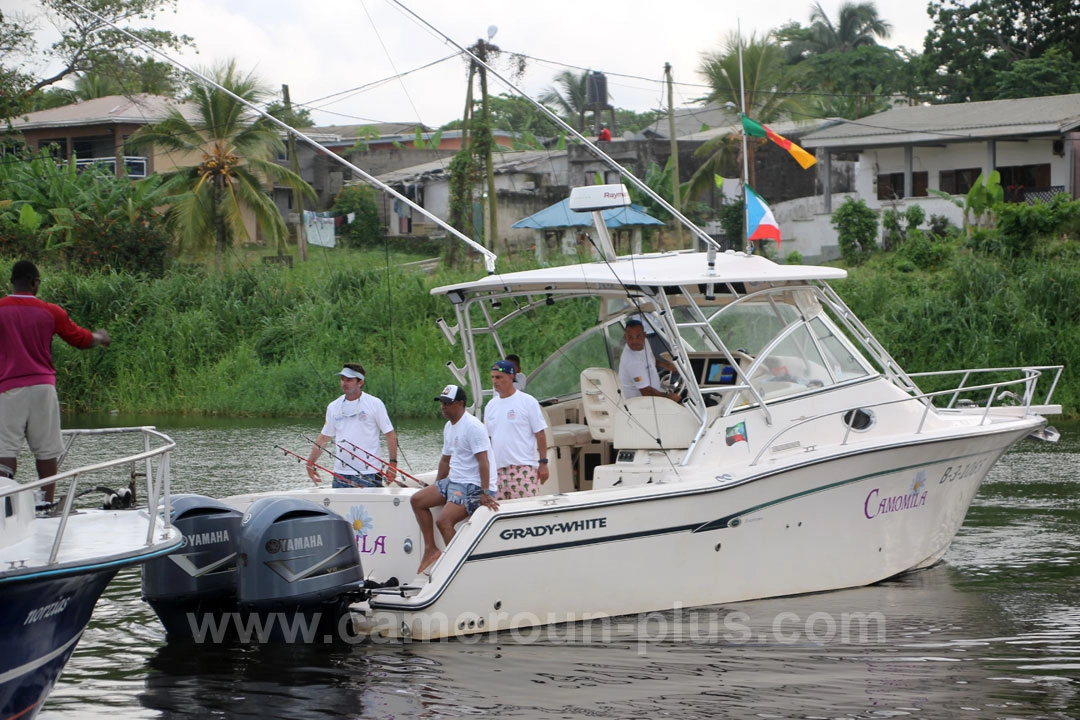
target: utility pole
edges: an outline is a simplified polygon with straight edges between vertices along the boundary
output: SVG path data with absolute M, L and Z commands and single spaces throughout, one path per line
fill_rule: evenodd
M 481 113 L 482 121 L 487 133 L 487 141 L 485 149 L 485 159 L 487 182 L 487 220 L 485 236 L 485 245 L 489 250 L 494 250 L 498 231 L 496 194 L 493 165 L 493 155 L 494 135 L 492 130 L 489 110 L 486 71 L 485 65 L 478 65 L 477 70 L 480 78 L 481 100 Z M 498 48 L 480 38 L 476 45 L 476 56 L 486 64 L 488 60 L 489 50 L 498 53 Z M 489 41 L 495 33 L 489 28 Z
M 670 63 L 665 63 L 664 70 L 667 84 L 669 133 L 670 137 L 672 174 L 671 173 L 673 206 L 681 215 L 679 159 L 673 101 L 673 89 L 672 68 Z M 676 223 L 676 229 L 678 248 L 683 248 L 684 241 L 681 223 Z
M 297 232 L 297 243 L 299 259 L 304 263 L 307 259 L 307 245 L 304 224 L 304 211 L 303 198 L 294 188 L 291 192 L 293 206 L 297 212 L 298 219 Z M 290 132 L 287 136 L 287 149 L 289 157 L 290 169 L 296 175 L 300 175 L 299 160 L 297 155 L 295 135 Z M 282 84 L 283 101 L 286 113 L 291 114 L 291 102 L 288 84 Z M 283 251 L 279 247 L 279 255 L 283 255 Z

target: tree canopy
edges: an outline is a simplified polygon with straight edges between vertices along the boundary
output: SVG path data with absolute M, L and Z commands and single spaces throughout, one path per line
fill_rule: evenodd
M 130 84 L 144 69 L 153 74 L 172 76 L 172 89 L 178 86 L 169 66 L 147 60 L 142 43 L 161 49 L 177 49 L 194 44 L 190 37 L 150 27 L 140 26 L 140 22 L 151 21 L 160 12 L 174 8 L 177 0 L 84 0 L 83 5 L 102 19 L 89 15 L 65 0 L 38 0 L 40 11 L 29 15 L 0 15 L 0 118 L 7 118 L 27 109 L 32 95 L 73 75 L 95 73 L 112 76 Z M 59 36 L 47 48 L 39 49 L 34 34 L 47 18 Z M 125 31 L 114 29 L 113 24 Z

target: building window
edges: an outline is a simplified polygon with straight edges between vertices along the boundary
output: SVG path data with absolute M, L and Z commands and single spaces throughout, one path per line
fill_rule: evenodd
M 890 200 L 904 198 L 904 173 L 895 173 L 879 174 L 877 180 L 877 200 Z M 913 191 L 910 197 L 927 197 L 928 174 L 926 171 L 912 172 Z
M 1003 167 L 997 168 L 1000 174 L 1000 184 L 1004 190 L 1006 202 L 1023 202 L 1026 198 L 1026 192 L 1035 193 L 1051 189 L 1051 168 L 1050 163 L 1044 164 Z
M 954 195 L 966 195 L 973 186 L 976 180 L 981 173 L 981 168 L 968 168 L 953 170 L 941 171 L 939 175 L 939 189 L 944 192 Z

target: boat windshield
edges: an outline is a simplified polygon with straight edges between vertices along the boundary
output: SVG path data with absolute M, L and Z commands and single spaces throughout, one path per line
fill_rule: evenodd
M 610 367 L 610 362 L 605 333 L 603 327 L 598 326 L 590 329 L 570 342 L 550 357 L 533 372 L 529 375 L 527 392 L 541 401 L 580 393 L 580 373 L 584 368 L 595 367 Z

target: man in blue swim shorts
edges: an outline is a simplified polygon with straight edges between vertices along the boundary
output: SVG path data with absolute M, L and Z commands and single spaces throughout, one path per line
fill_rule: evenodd
M 493 465 L 490 461 L 490 442 L 483 422 L 466 412 L 466 392 L 456 385 L 447 385 L 435 400 L 440 402 L 443 415 L 447 420 L 444 430 L 444 441 L 435 484 L 418 491 L 411 497 L 411 505 L 420 527 L 424 543 L 424 550 L 418 570 L 421 574 L 432 566 L 441 554 L 434 537 L 434 527 L 438 527 L 445 545 L 449 544 L 455 533 L 456 524 L 472 514 L 478 507 L 483 506 L 493 511 L 499 509 L 494 497 L 497 491 L 497 480 Z M 435 522 L 431 509 L 442 505 L 439 517 Z

